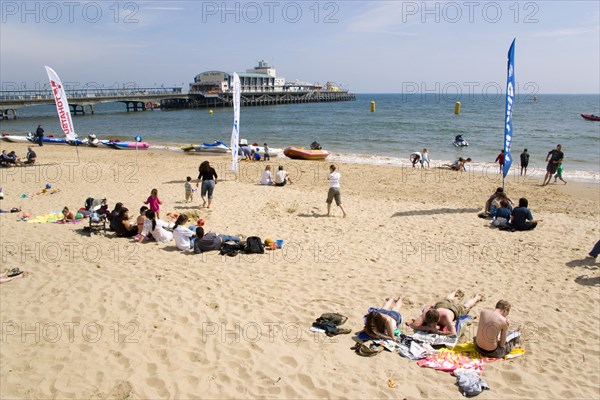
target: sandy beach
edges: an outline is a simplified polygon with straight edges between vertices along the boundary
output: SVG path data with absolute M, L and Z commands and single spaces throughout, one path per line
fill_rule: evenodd
M 173 243 L 138 243 L 109 234 L 90 237 L 82 231 L 87 221 L 76 224 L 32 223 L 19 220 L 20 213 L 0 214 L 1 269 L 18 267 L 29 272 L 27 277 L 0 286 L 0 397 L 13 399 L 82 398 L 106 399 L 269 398 L 461 398 L 452 375 L 420 366 L 389 351 L 367 359 L 352 352 L 352 335 L 327 336 L 310 332 L 311 323 L 324 312 L 339 312 L 349 318 L 343 326 L 359 332 L 368 307 L 381 306 L 387 296 L 405 296 L 408 300 L 402 312 L 404 320 L 417 317 L 422 309 L 458 287 L 468 296 L 482 292 L 487 298 L 472 309 L 472 315 L 504 298 L 513 304 L 510 323 L 523 329 L 525 356 L 486 364 L 483 376 L 491 388 L 479 398 L 499 399 L 598 398 L 600 394 L 600 263 L 583 260 L 599 238 L 600 194 L 598 184 L 569 182 L 540 187 L 541 179 L 509 175 L 505 189 L 514 201 L 527 196 L 534 217 L 545 220 L 531 232 L 505 232 L 490 228 L 489 221 L 476 217 L 488 197 L 501 183 L 500 175 L 470 170 L 460 173 L 433 167 L 427 170 L 388 166 L 338 164 L 346 219 L 334 204 L 331 217 L 325 217 L 329 162 L 295 161 L 281 157 L 267 163 L 273 166 L 284 165 L 294 183 L 283 188 L 258 185 L 265 162 L 241 162 L 238 174 L 228 171 L 230 158 L 150 150 L 136 151 L 82 148 L 67 147 L 47 145 L 36 149 L 38 160 L 34 167 L 0 169 L 1 210 L 19 206 L 34 217 L 56 210 L 82 208 L 87 197 L 107 197 L 111 209 L 120 200 L 135 214 L 153 188 L 158 189 L 163 220 L 167 214 L 192 212 L 206 221 L 206 231 L 284 240 L 284 248 L 259 255 L 220 256 L 217 251 L 198 255 L 178 250 Z M 208 159 L 220 175 L 211 209 L 201 208 L 198 192 L 193 203 L 184 203 L 185 176 L 196 178 L 199 163 Z M 0 147 L 24 156 L 27 145 L 0 143 Z M 461 342 L 471 341 L 477 329 L 477 319 L 464 333 Z M 397 388 L 388 388 L 390 378 L 397 382 Z M 48 182 L 53 190 L 41 193 Z

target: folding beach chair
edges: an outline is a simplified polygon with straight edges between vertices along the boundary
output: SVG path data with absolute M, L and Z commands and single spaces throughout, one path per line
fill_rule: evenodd
M 106 203 L 106 197 L 96 198 L 89 197 L 86 199 L 85 206 L 86 209 L 89 213 L 89 222 L 88 229 L 90 236 L 100 233 L 104 235 L 106 234 L 106 226 L 107 218 L 105 214 L 100 215 L 96 212 Z

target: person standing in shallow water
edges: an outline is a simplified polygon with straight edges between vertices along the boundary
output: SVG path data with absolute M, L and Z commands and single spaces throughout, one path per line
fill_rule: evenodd
M 336 171 L 336 167 L 332 164 L 330 167 L 330 171 L 329 178 L 330 186 L 326 202 L 327 204 L 327 216 L 331 215 L 330 214 L 331 204 L 335 198 L 337 206 L 341 209 L 343 213 L 343 217 L 346 217 L 347 215 L 341 201 L 340 186 L 340 180 L 341 176 L 339 172 Z
M 521 169 L 520 174 L 526 176 L 529 159 L 530 156 L 527 149 L 524 149 L 523 153 L 520 154 L 520 159 Z

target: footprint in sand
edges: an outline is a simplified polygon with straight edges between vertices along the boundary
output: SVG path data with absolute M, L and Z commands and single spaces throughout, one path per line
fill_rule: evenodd
M 154 389 L 155 389 L 158 394 L 161 398 L 171 398 L 170 393 L 166 388 L 165 382 L 161 379 L 156 377 L 152 377 L 145 380 L 148 385 L 149 386 Z
M 118 381 L 115 387 L 111 391 L 108 397 L 110 398 L 123 399 L 127 399 L 132 397 L 133 388 L 131 384 L 127 381 Z
M 296 368 L 298 365 L 297 361 L 292 357 L 288 356 L 282 356 L 284 357 L 280 357 L 280 361 L 284 364 L 289 367 Z
M 308 389 L 312 389 L 311 390 L 315 388 L 315 385 L 312 379 L 309 375 L 303 374 L 298 374 L 297 376 L 299 381 L 300 381 L 301 386 Z

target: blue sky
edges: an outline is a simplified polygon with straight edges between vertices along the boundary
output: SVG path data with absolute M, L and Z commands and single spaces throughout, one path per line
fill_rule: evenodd
M 26 2 L 1 0 L 0 79 L 4 89 L 33 88 L 47 83 L 44 65 L 52 66 L 66 83 L 75 86 L 95 85 L 108 87 L 134 83 L 140 86 L 187 86 L 196 74 L 207 70 L 244 71 L 263 59 L 269 61 L 285 79 L 324 83 L 330 80 L 357 93 L 395 93 L 414 90 L 477 93 L 505 86 L 507 50 L 513 38 L 517 38 L 515 70 L 518 90 L 524 93 L 600 93 L 600 1 L 458 1 L 454 2 L 414 1 L 288 1 L 224 2 L 220 1 L 56 2 Z

